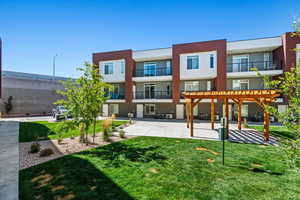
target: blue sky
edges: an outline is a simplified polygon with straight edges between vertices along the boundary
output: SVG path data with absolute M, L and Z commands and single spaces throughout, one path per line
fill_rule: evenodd
M 85 61 L 91 61 L 91 53 L 96 52 L 129 49 L 135 50 L 167 47 L 177 43 L 222 39 L 233 40 L 277 36 L 292 29 L 293 17 L 300 17 L 300 0 L 264 1 L 259 0 L 245 1 L 219 1 L 215 0 L 205 1 L 189 1 L 165 0 L 157 1 L 153 0 L 121 1 L 115 0 L 111 1 L 75 0 L 47 0 L 39 1 L 29 0 L 25 1 L 11 0 L 0 0 L 0 35 L 3 41 L 3 66 L 4 70 L 27 72 L 31 73 L 52 74 L 52 60 L 54 55 L 58 54 L 56 65 L 56 75 L 76 77 L 80 74 L 75 69 Z

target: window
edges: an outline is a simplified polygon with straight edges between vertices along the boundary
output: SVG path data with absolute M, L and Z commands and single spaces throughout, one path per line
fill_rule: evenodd
M 243 104 L 241 107 L 241 117 L 248 117 L 248 105 Z M 234 115 L 237 119 L 238 115 L 238 106 L 234 105 Z
M 156 63 L 144 63 L 144 76 L 155 76 L 156 74 Z
M 199 81 L 188 81 L 186 82 L 185 83 L 185 91 L 199 91 Z
M 210 54 L 210 68 L 214 68 L 215 66 L 215 65 L 214 62 L 215 64 L 214 59 L 214 54 Z
M 232 85 L 232 89 L 235 90 L 248 90 L 249 88 L 249 80 L 233 80 Z
M 124 74 L 125 70 L 125 61 L 121 61 L 120 65 L 121 63 L 121 74 Z
M 247 55 L 241 55 L 237 56 L 233 56 L 232 71 L 235 72 L 240 72 L 249 71 L 249 56 Z
M 269 69 L 271 67 L 270 64 L 270 53 L 264 53 L 264 69 Z
M 211 91 L 211 81 L 207 81 L 207 91 Z
M 171 75 L 171 61 L 167 61 L 166 64 L 166 75 Z
M 110 114 L 119 114 L 119 105 L 117 104 L 109 104 L 110 108 Z
M 199 56 L 187 56 L 187 69 L 199 69 Z
M 241 110 L 241 116 L 244 117 L 248 117 L 248 105 L 242 105 Z
M 155 113 L 155 104 L 145 104 L 145 114 L 148 115 L 154 115 Z
M 104 66 L 104 74 L 113 74 L 113 63 L 105 63 Z

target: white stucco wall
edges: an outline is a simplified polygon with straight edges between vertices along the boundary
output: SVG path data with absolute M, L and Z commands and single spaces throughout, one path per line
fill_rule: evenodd
M 210 51 L 208 52 L 198 52 L 194 53 L 182 54 L 180 56 L 180 79 L 183 80 L 203 79 L 211 78 L 215 78 L 217 75 L 217 52 L 215 51 Z M 187 57 L 190 56 L 199 56 L 199 69 L 187 69 Z M 210 68 L 210 54 L 214 54 L 215 58 L 214 60 L 215 64 L 215 68 Z
M 119 60 L 103 61 L 99 62 L 100 75 L 101 74 L 103 77 L 105 82 L 124 82 L 125 80 L 125 76 L 126 64 L 125 59 L 123 59 Z M 113 73 L 111 74 L 104 74 L 104 65 L 107 63 L 113 63 Z M 124 62 L 125 64 L 125 68 L 124 73 L 121 73 L 121 62 Z

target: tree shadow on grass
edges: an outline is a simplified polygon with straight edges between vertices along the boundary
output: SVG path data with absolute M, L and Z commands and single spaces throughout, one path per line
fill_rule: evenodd
M 131 196 L 100 170 L 94 166 L 94 164 L 84 159 L 78 158 L 80 157 L 70 155 L 30 168 L 20 171 L 20 199 L 24 200 L 43 199 L 102 199 L 107 200 L 116 199 L 133 199 Z
M 280 139 L 285 139 L 283 140 L 288 139 L 296 139 L 296 135 L 289 131 L 285 131 L 281 130 L 281 131 L 272 130 L 271 132 L 271 136 L 272 135 Z
M 21 122 L 20 124 L 20 128 L 19 141 L 22 142 L 27 142 L 39 140 L 47 140 L 51 139 L 47 136 L 50 134 L 57 134 L 54 132 L 45 125 L 40 123 L 32 122 Z
M 100 158 L 101 159 L 105 161 L 106 161 L 106 165 L 112 167 L 120 167 L 123 165 L 133 165 L 139 163 L 145 163 L 153 161 L 155 161 L 163 165 L 163 161 L 167 159 L 167 157 L 158 152 L 159 150 L 159 146 L 139 147 L 135 145 L 130 145 L 119 142 L 104 146 L 95 150 L 89 151 L 85 151 L 78 154 L 85 155 L 87 155 Z

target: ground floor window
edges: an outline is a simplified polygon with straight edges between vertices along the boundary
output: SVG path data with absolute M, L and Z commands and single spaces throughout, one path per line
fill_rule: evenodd
M 241 110 L 241 116 L 244 117 L 248 117 L 248 105 L 242 105 Z M 234 115 L 237 120 L 238 112 L 238 106 L 236 105 L 234 105 Z
M 112 104 L 108 105 L 110 106 L 110 114 L 119 114 L 119 105 L 117 104 Z
M 232 85 L 233 90 L 248 90 L 249 88 L 249 80 L 245 79 L 243 80 L 233 80 Z
M 199 81 L 186 81 L 185 84 L 185 91 L 199 91 Z
M 198 110 L 198 105 L 195 105 L 193 109 L 193 116 L 198 116 L 198 112 L 199 108 Z
M 155 104 L 145 104 L 145 114 L 148 115 L 154 115 L 155 113 Z

